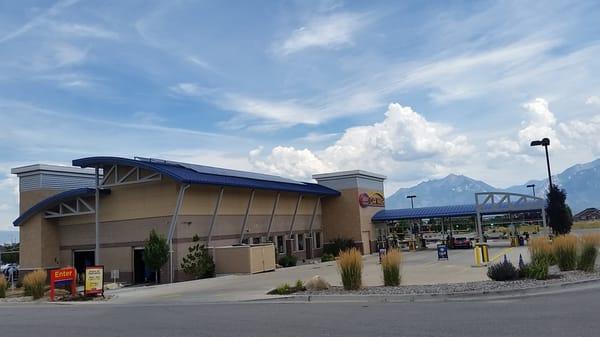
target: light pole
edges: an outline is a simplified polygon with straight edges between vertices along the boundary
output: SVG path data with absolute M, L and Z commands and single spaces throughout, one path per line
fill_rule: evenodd
M 548 151 L 548 147 L 550 144 L 550 140 L 547 138 L 543 138 L 542 140 L 538 140 L 532 141 L 530 145 L 533 146 L 543 146 L 545 149 L 546 158 L 548 174 L 549 185 L 551 189 L 553 185 L 551 175 L 550 165 Z
M 411 200 L 411 208 L 415 208 L 414 207 L 413 199 L 416 198 L 416 195 L 409 195 L 405 197 Z
M 532 188 L 532 192 L 534 197 L 536 196 L 535 191 L 535 184 L 529 184 L 525 187 L 530 188 Z

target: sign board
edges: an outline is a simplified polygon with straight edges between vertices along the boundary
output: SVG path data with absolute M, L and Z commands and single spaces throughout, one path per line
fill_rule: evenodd
M 370 193 L 361 193 L 358 198 L 359 204 L 362 208 L 371 207 L 385 207 L 385 199 L 382 193 L 377 192 L 374 192 Z
M 103 276 L 104 272 L 103 270 L 103 266 L 88 266 L 85 270 L 85 283 L 84 292 L 86 296 L 99 295 L 103 295 L 103 285 L 104 287 Z
M 57 285 L 61 286 L 70 283 L 71 287 L 71 292 L 73 296 L 76 295 L 76 272 L 75 268 L 68 267 L 66 268 L 55 269 L 50 271 L 50 297 L 51 301 L 54 301 L 55 295 L 55 289 Z
M 447 260 L 448 258 L 448 249 L 447 245 L 443 244 L 438 244 L 437 247 L 438 260 L 443 260 L 443 259 Z

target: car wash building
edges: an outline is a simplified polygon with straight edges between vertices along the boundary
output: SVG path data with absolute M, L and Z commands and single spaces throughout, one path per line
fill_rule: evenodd
M 147 158 L 91 157 L 74 160 L 71 167 L 37 164 L 13 169 L 12 173 L 19 177 L 20 215 L 13 223 L 20 229 L 20 264 L 23 271 L 39 268 L 49 269 L 73 265 L 80 273 L 86 265 L 103 264 L 107 279 L 111 270 L 119 270 L 119 281 L 134 283 L 147 281 L 148 273 L 142 257 L 144 243 L 152 229 L 167 238 L 171 248 L 170 260 L 160 273 L 160 282 L 178 281 L 187 279 L 180 266 L 195 235 L 210 249 L 230 252 L 241 247 L 252 247 L 272 243 L 276 255 L 294 255 L 301 259 L 319 257 L 326 243 L 338 237 L 352 239 L 365 255 L 375 250 L 376 230 L 371 220 L 374 214 L 384 207 L 383 176 L 363 171 L 352 171 L 313 175 L 317 183 L 297 181 L 276 176 Z M 216 260 L 217 270 L 248 272 L 236 266 L 240 259 L 234 254 L 224 253 Z

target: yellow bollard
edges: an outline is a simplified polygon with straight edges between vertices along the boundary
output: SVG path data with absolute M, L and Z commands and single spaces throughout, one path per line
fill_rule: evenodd
M 475 266 L 479 267 L 480 265 L 481 267 L 481 257 L 480 248 L 477 244 L 474 248 L 474 254 L 475 262 Z
M 480 248 L 481 246 L 482 262 L 484 263 L 488 263 L 489 261 L 489 254 L 488 245 L 486 244 L 479 244 Z

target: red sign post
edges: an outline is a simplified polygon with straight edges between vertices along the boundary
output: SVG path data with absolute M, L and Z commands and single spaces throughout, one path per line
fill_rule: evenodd
M 54 301 L 55 295 L 55 289 L 56 283 L 64 283 L 71 282 L 71 292 L 73 296 L 76 295 L 76 272 L 75 268 L 67 267 L 68 268 L 55 269 L 50 271 L 50 297 L 51 301 Z

